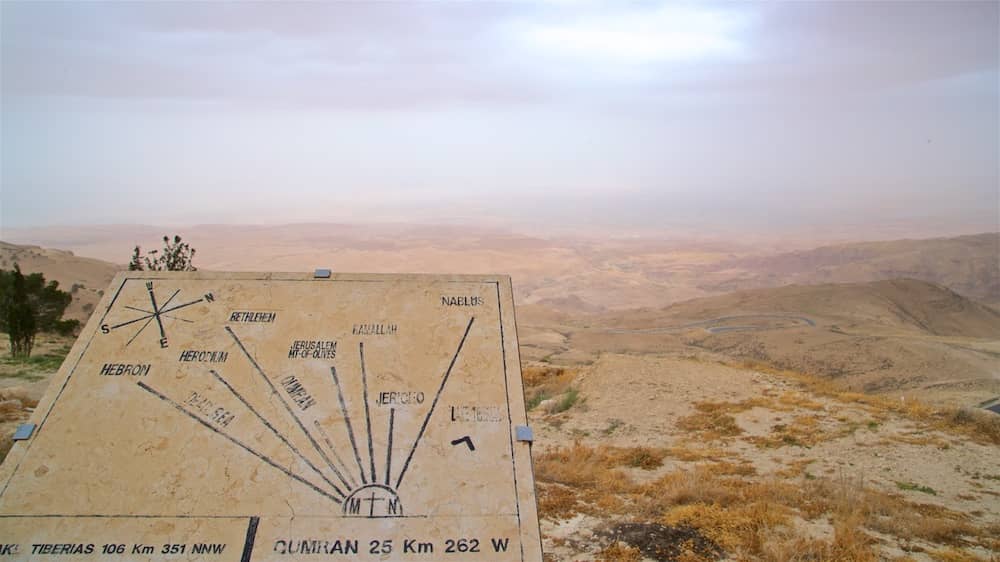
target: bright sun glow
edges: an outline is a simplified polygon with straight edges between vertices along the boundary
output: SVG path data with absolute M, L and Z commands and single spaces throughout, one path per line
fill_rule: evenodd
M 747 23 L 743 15 L 735 12 L 689 6 L 674 5 L 654 9 L 635 9 L 624 13 L 606 14 L 553 25 L 537 25 L 526 29 L 523 35 L 530 44 L 545 51 L 560 55 L 580 57 L 600 61 L 637 64 L 670 61 L 688 61 L 709 58 L 735 58 L 745 54 L 745 47 L 739 34 Z

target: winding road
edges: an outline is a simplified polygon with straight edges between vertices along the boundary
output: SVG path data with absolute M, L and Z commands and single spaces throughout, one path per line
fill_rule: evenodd
M 733 315 L 714 318 L 680 325 L 633 329 L 607 329 L 606 333 L 621 334 L 650 334 L 671 333 L 686 330 L 701 328 L 710 333 L 719 333 L 739 331 L 757 331 L 775 329 L 764 326 L 743 325 L 719 326 L 717 325 L 735 320 L 750 321 L 758 319 L 792 321 L 802 326 L 815 327 L 816 322 L 806 316 L 777 314 L 747 314 L 745 315 Z

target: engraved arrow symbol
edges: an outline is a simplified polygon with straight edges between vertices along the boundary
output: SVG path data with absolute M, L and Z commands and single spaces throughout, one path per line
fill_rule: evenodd
M 465 443 L 468 447 L 470 451 L 475 451 L 475 447 L 469 435 L 464 437 L 451 441 L 452 446 L 456 446 L 461 443 Z

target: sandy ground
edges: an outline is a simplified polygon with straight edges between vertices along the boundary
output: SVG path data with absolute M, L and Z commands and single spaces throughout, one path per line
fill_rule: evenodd
M 676 426 L 678 420 L 693 413 L 698 402 L 738 403 L 757 400 L 766 404 L 733 414 L 742 434 L 700 444 L 724 450 L 730 461 L 751 463 L 758 477 L 795 479 L 821 477 L 847 480 L 919 503 L 937 505 L 968 515 L 979 525 L 1000 525 L 1000 446 L 973 442 L 966 437 L 933 430 L 904 417 L 875 410 L 862 404 L 817 396 L 778 375 L 730 367 L 703 359 L 648 355 L 603 354 L 594 364 L 581 368 L 574 384 L 579 390 L 579 402 L 564 413 L 548 414 L 538 407 L 528 415 L 537 429 L 536 454 L 576 442 L 597 446 L 691 447 L 690 435 Z M 594 534 L 609 522 L 586 514 L 567 519 L 548 518 L 541 521 L 546 550 L 554 560 L 595 560 L 603 542 Z M 773 434 L 775 426 L 802 418 L 816 421 L 810 432 L 820 436 L 815 444 L 760 447 L 753 440 Z M 670 472 L 690 469 L 697 464 L 668 456 L 656 470 L 627 469 L 634 480 L 650 481 Z M 914 548 L 912 541 L 883 536 L 885 556 L 899 556 Z M 831 536 L 833 527 L 805 522 L 816 536 Z M 967 552 L 987 558 L 1000 554 L 972 547 Z M 914 560 L 932 560 L 926 553 L 908 552 Z M 799 476 L 788 476 L 789 470 L 798 467 Z M 900 488 L 911 485 L 933 492 Z M 924 550 L 933 550 L 934 544 L 924 544 Z

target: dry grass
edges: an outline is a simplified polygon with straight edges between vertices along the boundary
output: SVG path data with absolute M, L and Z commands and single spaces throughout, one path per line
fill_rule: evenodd
M 573 381 L 577 374 L 575 370 L 563 367 L 530 365 L 527 365 L 522 368 L 522 378 L 525 386 L 532 389 L 543 388 L 551 388 L 558 392 L 565 390 Z
M 923 446 L 932 446 L 935 448 L 944 450 L 949 448 L 951 444 L 937 436 L 920 433 L 914 434 L 901 434 L 897 433 L 889 436 L 887 440 L 900 443 Z
M 716 461 L 737 456 L 735 452 L 726 449 L 715 447 L 707 447 L 695 446 L 692 442 L 688 441 L 673 446 L 666 449 L 668 456 L 685 462 L 704 461 Z
M 752 462 L 744 460 L 744 461 L 737 463 L 726 461 L 721 461 L 700 465 L 698 468 L 706 474 L 714 476 L 751 476 L 756 475 L 757 471 Z
M 795 536 L 773 537 L 763 546 L 761 558 L 768 561 L 783 562 L 816 561 L 871 562 L 880 559 L 873 550 L 874 540 L 862 531 L 859 519 L 850 519 L 839 521 L 834 525 L 833 540 L 825 540 Z
M 782 478 L 796 478 L 807 474 L 806 469 L 808 465 L 813 463 L 816 459 L 798 459 L 787 463 L 787 467 L 779 470 L 775 472 L 775 476 Z M 807 475 L 807 478 L 811 479 L 813 478 Z
M 785 392 L 778 398 L 777 402 L 782 405 L 789 408 L 796 408 L 810 410 L 824 410 L 824 405 L 814 400 L 805 393 L 795 392 Z M 771 405 L 771 409 L 778 409 Z
M 889 535 L 905 542 L 916 541 L 959 548 L 975 545 L 990 549 L 996 546 L 992 534 L 999 529 L 975 527 L 966 515 L 938 506 L 911 502 L 902 497 L 871 489 L 859 478 L 754 478 L 752 465 L 727 461 L 702 463 L 691 470 L 676 470 L 645 484 L 637 484 L 619 469 L 631 453 L 604 447 L 593 448 L 578 444 L 541 455 L 535 462 L 542 517 L 565 518 L 579 512 L 603 517 L 618 516 L 675 527 L 689 525 L 737 558 L 781 561 L 804 560 L 878 560 L 878 550 L 871 531 Z M 795 521 L 830 521 L 834 535 L 826 540 L 799 535 Z M 808 461 L 795 464 L 790 470 L 801 472 Z
M 578 442 L 570 447 L 556 449 L 537 456 L 534 461 L 535 476 L 538 481 L 538 495 L 539 509 L 548 516 L 556 519 L 567 518 L 576 513 L 600 513 L 608 510 L 620 511 L 624 504 L 619 494 L 631 494 L 634 485 L 629 477 L 619 469 L 626 467 L 649 469 L 661 466 L 667 451 L 643 447 L 623 448 L 606 446 L 597 448 L 587 447 Z
M 533 408 L 546 399 L 555 397 L 564 396 L 572 390 L 571 386 L 578 373 L 574 370 L 561 367 L 549 366 L 528 365 L 522 367 L 522 377 L 525 389 L 526 405 L 529 410 Z M 575 393 L 572 401 L 576 402 Z M 566 409 L 573 404 L 569 403 Z
M 990 559 L 985 558 L 963 551 L 952 548 L 936 550 L 929 553 L 934 560 L 942 562 L 989 562 L 996 559 L 995 557 Z
M 701 441 L 712 441 L 737 436 L 743 433 L 742 429 L 738 426 L 734 417 L 728 413 L 731 403 L 707 402 L 695 403 L 696 412 L 680 419 L 676 423 L 677 428 L 695 434 L 690 436 Z
M 914 399 L 898 400 L 883 396 L 844 391 L 831 380 L 804 373 L 774 368 L 766 363 L 754 361 L 744 361 L 730 365 L 737 367 L 773 374 L 798 383 L 815 395 L 833 399 L 843 403 L 859 404 L 863 406 L 879 421 L 884 420 L 887 413 L 896 414 L 918 423 L 925 429 L 934 429 L 953 434 L 964 436 L 982 444 L 1000 444 L 1000 417 L 988 412 L 964 408 L 941 408 L 928 405 Z
M 824 405 L 810 398 L 806 394 L 795 392 L 786 392 L 777 396 L 754 397 L 738 402 L 725 402 L 703 401 L 695 404 L 696 412 L 679 420 L 676 424 L 679 429 L 689 432 L 688 440 L 707 441 L 715 441 L 738 436 L 744 434 L 733 415 L 730 415 L 758 408 L 781 412 L 809 411 L 796 416 L 790 423 L 774 425 L 770 434 L 766 436 L 754 436 L 746 439 L 761 448 L 774 448 L 786 446 L 811 447 L 823 441 L 845 435 L 850 430 L 840 431 L 832 431 L 822 428 L 821 417 L 826 415 Z
M 666 450 L 644 447 L 634 447 L 624 448 L 608 447 L 606 449 L 607 461 L 613 466 L 623 466 L 648 470 L 654 469 L 662 466 L 663 460 L 667 454 Z
M 589 447 L 577 442 L 570 447 L 554 449 L 537 457 L 535 461 L 535 471 L 539 478 L 566 485 L 586 487 L 594 485 L 609 478 L 617 479 L 618 475 L 613 469 L 620 467 L 642 468 L 647 470 L 659 467 L 668 453 L 664 450 L 645 447 L 613 447 L 609 446 Z
M 765 436 L 753 436 L 746 439 L 761 448 L 776 448 L 786 446 L 795 446 L 809 448 L 819 443 L 840 435 L 826 431 L 820 427 L 820 421 L 815 414 L 796 416 L 790 423 L 774 425 L 770 434 Z

